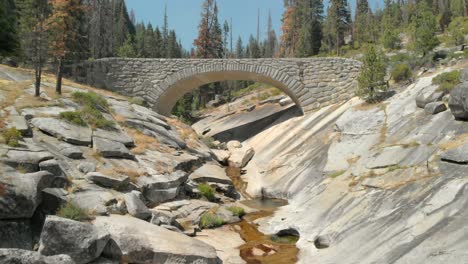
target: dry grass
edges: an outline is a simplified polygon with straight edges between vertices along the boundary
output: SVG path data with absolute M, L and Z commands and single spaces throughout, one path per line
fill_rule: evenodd
M 5 99 L 2 101 L 0 101 L 0 108 L 4 109 L 5 108 L 14 104 L 17 99 L 23 94 L 24 94 L 24 90 L 32 84 L 32 82 L 30 81 L 20 82 L 16 82 L 4 80 L 0 80 L 0 90 L 4 91 L 6 93 L 1 93 L 4 95 Z
M 174 172 L 174 166 L 172 165 L 167 164 L 161 161 L 157 161 L 155 164 L 154 169 L 159 173 L 163 174 L 167 173 L 171 173 Z
M 386 109 L 387 105 L 386 104 L 382 104 L 379 106 L 384 113 L 385 118 L 384 121 L 383 125 L 380 132 L 379 144 L 384 144 L 386 140 L 387 136 L 388 128 L 387 124 L 388 120 L 388 115 Z
M 468 144 L 468 133 L 464 134 L 462 134 L 458 136 L 453 140 L 443 143 L 439 144 L 439 148 L 442 150 L 446 151 L 451 149 L 456 148 L 463 145 Z
M 358 177 L 353 178 L 349 184 L 349 187 L 353 187 L 356 186 L 365 179 L 368 178 L 379 176 L 375 171 L 371 170 L 366 173 L 365 174 Z
M 365 102 L 362 103 L 351 108 L 354 110 L 357 111 L 365 111 L 379 107 L 381 108 L 383 104 L 382 102 L 374 104 L 369 103 Z
M 135 129 L 130 128 L 126 127 L 125 130 L 129 136 L 130 135 L 133 138 L 135 143 L 135 147 L 131 150 L 131 153 L 135 155 L 141 155 L 145 154 L 148 150 L 152 150 L 157 151 L 164 153 L 169 153 L 173 151 L 169 146 L 160 143 L 156 138 L 149 136 L 146 135 Z
M 130 168 L 116 167 L 115 167 L 107 169 L 99 170 L 99 172 L 105 175 L 110 177 L 114 177 L 117 175 L 123 176 L 127 176 L 130 178 L 131 182 L 136 183 L 138 178 L 142 176 L 148 176 L 148 174 L 146 171 Z
M 347 162 L 350 166 L 356 163 L 361 157 L 362 156 L 354 156 L 354 157 L 347 159 Z
M 176 128 L 179 133 L 180 134 L 182 139 L 186 142 L 189 148 L 195 148 L 200 146 L 200 142 L 199 141 L 198 136 L 194 130 L 191 127 L 176 119 L 169 119 L 168 118 L 167 123 Z
M 82 190 L 80 186 L 76 184 L 75 185 L 71 185 L 65 190 L 69 191 L 67 192 L 71 194 L 76 193 Z
M 115 121 L 119 123 L 123 123 L 127 120 L 126 117 L 119 115 L 113 115 L 113 117 L 115 120 Z

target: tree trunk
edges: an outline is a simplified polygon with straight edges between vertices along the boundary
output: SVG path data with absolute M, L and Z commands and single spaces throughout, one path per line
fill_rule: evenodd
M 57 73 L 56 86 L 56 93 L 60 95 L 62 94 L 62 77 L 63 73 L 62 72 L 63 68 L 62 64 L 63 60 L 63 58 L 59 58 L 58 63 Z
M 41 77 L 42 75 L 42 67 L 41 65 L 37 65 L 35 71 L 35 96 L 38 97 L 40 96 Z

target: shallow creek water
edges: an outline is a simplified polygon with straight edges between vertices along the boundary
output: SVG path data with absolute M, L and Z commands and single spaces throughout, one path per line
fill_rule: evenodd
M 238 233 L 245 242 L 240 248 L 240 254 L 243 260 L 250 264 L 290 264 L 297 262 L 298 249 L 295 245 L 299 237 L 291 234 L 281 235 L 266 235 L 259 231 L 257 226 L 254 221 L 261 218 L 272 216 L 279 207 L 287 205 L 287 201 L 279 199 L 253 199 L 245 193 L 246 183 L 241 180 L 241 171 L 231 168 L 227 168 L 226 171 L 233 181 L 236 188 L 244 197 L 249 197 L 240 203 L 259 211 L 245 215 L 240 223 L 231 224 L 230 228 Z

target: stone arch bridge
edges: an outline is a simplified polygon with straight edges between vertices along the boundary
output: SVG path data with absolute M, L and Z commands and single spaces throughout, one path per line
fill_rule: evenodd
M 269 84 L 282 90 L 305 112 L 317 109 L 324 106 L 347 100 L 352 97 L 357 84 L 356 80 L 362 63 L 354 60 L 342 58 L 274 59 L 148 59 L 126 58 L 105 58 L 80 64 L 73 69 L 74 75 L 77 81 L 116 92 L 127 96 L 142 97 L 158 112 L 165 115 L 169 115 L 179 98 L 202 85 L 218 81 L 233 80 L 250 80 Z

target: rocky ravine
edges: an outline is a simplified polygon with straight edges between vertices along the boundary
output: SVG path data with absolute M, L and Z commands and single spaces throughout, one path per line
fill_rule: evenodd
M 229 224 L 240 219 L 228 210 L 231 205 L 242 206 L 236 202 L 240 195 L 220 164 L 244 168 L 248 194 L 255 196 L 264 195 L 289 199 L 289 205 L 281 208 L 273 217 L 256 220 L 263 232 L 273 234 L 283 230 L 296 230 L 300 235 L 299 244 L 299 263 L 464 263 L 468 261 L 467 249 L 468 164 L 468 123 L 462 120 L 468 116 L 467 88 L 468 72 L 464 70 L 463 83 L 453 90 L 451 97 L 439 95 L 431 82 L 436 73 L 428 74 L 380 104 L 369 106 L 356 99 L 298 117 L 296 111 L 275 112 L 274 122 L 244 142 L 230 142 L 212 151 L 202 143 L 192 129 L 175 120 L 161 116 L 145 107 L 135 104 L 136 100 L 96 90 L 108 102 L 102 116 L 113 124 L 113 129 L 74 125 L 58 117 L 61 112 L 83 109 L 72 93 L 85 92 L 93 89 L 69 83 L 62 97 L 56 98 L 46 85 L 41 100 L 32 99 L 28 74 L 1 67 L 4 76 L 0 88 L 2 127 L 15 127 L 26 135 L 15 148 L 1 143 L 0 201 L 0 263 L 221 263 L 243 263 L 236 249 L 242 242 L 233 231 L 222 229 L 205 232 L 197 239 L 201 216 L 208 211 Z M 261 105 L 242 118 L 237 113 L 223 114 L 219 122 L 195 124 L 196 130 L 220 133 L 233 127 L 254 124 L 255 111 L 267 112 Z M 89 219 L 80 222 L 53 215 L 65 204 L 74 204 L 90 214 Z M 202 198 L 198 186 L 206 182 L 217 190 L 211 202 Z M 441 100 L 448 101 L 451 111 L 445 110 Z M 26 87 L 19 92 L 11 87 Z M 229 126 L 230 117 L 237 121 Z
M 164 117 L 143 106 L 130 102 L 139 101 L 67 82 L 62 96 L 56 96 L 46 78 L 41 98 L 34 98 L 30 73 L 1 66 L 4 78 L 0 81 L 1 125 L 3 132 L 16 128 L 24 136 L 16 145 L 4 140 L 0 145 L 0 263 L 221 263 L 214 247 L 194 238 L 199 230 L 200 217 L 209 210 L 226 224 L 241 220 L 228 209 L 234 205 L 238 196 L 230 179 L 219 164 L 211 150 L 201 142 L 191 128 L 173 119 Z M 64 117 L 80 111 L 86 116 L 100 116 L 89 109 L 98 109 L 102 116 L 101 120 L 91 120 L 93 124 L 79 124 L 78 120 L 68 121 Z M 209 183 L 216 191 L 210 202 L 202 196 L 197 186 L 202 183 Z M 246 162 L 241 150 L 229 160 L 235 164 Z M 87 213 L 81 222 L 60 217 L 64 215 L 72 218 L 80 216 L 80 212 Z M 55 216 L 59 209 L 73 204 L 72 210 Z M 85 101 L 92 99 L 100 104 L 91 105 Z M 98 92 L 90 97 L 88 92 Z
M 467 230 L 468 212 L 468 124 L 466 120 L 468 109 L 467 93 L 468 69 L 464 68 L 462 76 L 463 82 L 453 90 L 450 97 L 444 97 L 452 111 L 446 111 L 442 99 L 431 82 L 436 73 L 428 74 L 381 104 L 369 106 L 356 99 L 343 104 L 326 107 L 314 113 L 301 117 L 284 117 L 261 133 L 248 140 L 257 153 L 246 168 L 245 180 L 249 182 L 248 191 L 252 194 L 266 193 L 270 196 L 288 198 L 290 204 L 280 209 L 272 219 L 265 219 L 259 222 L 262 232 L 271 233 L 292 228 L 299 232 L 300 263 L 413 263 L 468 263 L 468 234 Z M 435 111 L 431 103 L 443 105 L 441 110 Z M 465 120 L 455 120 L 454 115 Z

